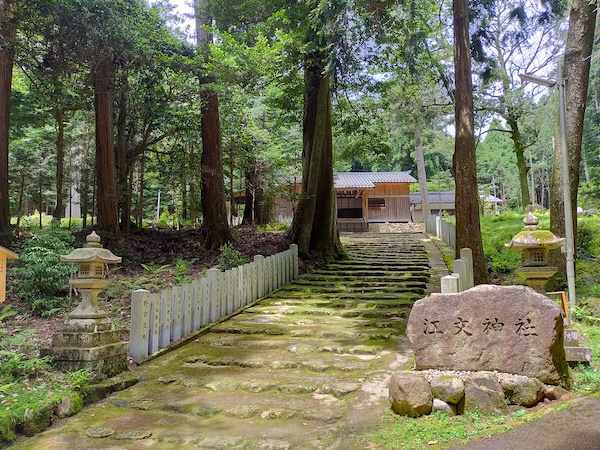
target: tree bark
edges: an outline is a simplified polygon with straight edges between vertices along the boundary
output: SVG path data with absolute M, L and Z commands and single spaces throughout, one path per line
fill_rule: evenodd
M 577 225 L 577 216 L 576 212 L 578 191 L 584 116 L 587 103 L 587 96 L 591 56 L 593 46 L 597 9 L 597 0 L 572 0 L 571 5 L 563 69 L 563 78 L 565 82 L 567 143 L 569 164 L 568 171 L 571 199 L 574 237 L 574 251 L 576 251 Z M 550 197 L 550 228 L 553 233 L 559 236 L 565 236 L 565 227 L 564 202 L 562 189 L 561 162 L 560 144 L 554 153 Z M 565 264 L 563 255 L 553 255 L 551 262 L 559 267 L 559 272 L 564 273 Z
M 221 152 L 220 124 L 218 106 L 218 97 L 215 90 L 206 89 L 201 92 L 202 105 L 201 110 L 202 143 L 203 147 L 201 159 L 201 196 L 203 219 L 203 228 L 206 242 L 210 248 L 217 249 L 232 238 L 227 220 L 226 202 Z
M 418 177 L 421 199 L 422 211 L 423 219 L 431 215 L 431 211 L 428 193 L 423 148 L 421 126 L 418 120 L 415 120 L 414 128 L 415 144 L 415 155 L 417 166 Z
M 248 166 L 245 172 L 245 204 L 242 224 L 254 224 L 255 210 L 254 212 L 255 198 L 256 174 L 256 159 L 252 157 L 248 163 Z
M 63 196 L 64 174 L 64 111 L 59 108 L 54 108 L 54 116 L 57 128 L 56 145 L 56 154 L 57 158 L 56 165 L 56 193 L 57 197 L 56 202 L 56 208 L 54 212 L 54 218 L 60 221 L 63 216 Z
M 12 73 L 14 61 L 14 51 L 13 46 L 16 30 L 16 25 L 14 21 L 14 17 L 17 9 L 16 3 L 9 0 L 0 0 L 0 230 L 7 228 L 10 223 L 9 175 L 8 159 L 9 145 L 10 113 L 10 99 L 11 93 Z
M 206 245 L 212 249 L 217 249 L 225 243 L 231 240 L 231 233 L 228 226 L 222 157 L 218 95 L 216 91 L 201 85 L 201 124 L 202 144 L 201 167 L 201 199 L 203 219 L 203 229 Z M 197 44 L 208 61 L 213 36 L 202 27 L 211 25 L 212 19 L 209 10 L 210 0 L 195 0 Z M 213 77 L 207 76 L 200 83 L 207 84 L 214 81 Z
M 484 257 L 480 226 L 478 185 L 477 187 L 472 85 L 469 31 L 468 7 L 467 0 L 453 0 L 454 22 L 454 61 L 456 81 L 455 110 L 455 126 L 456 130 L 455 147 L 453 162 L 456 181 L 456 247 L 457 257 L 461 248 L 470 248 L 473 254 L 474 274 L 474 280 L 476 284 L 487 283 L 489 279 Z
M 324 73 L 326 57 L 323 53 L 315 52 L 305 56 L 305 88 L 303 123 L 303 169 L 302 192 L 294 217 L 290 234 L 293 241 L 298 245 L 300 255 L 306 257 L 310 251 L 316 251 L 319 257 L 327 262 L 345 255 L 340 242 L 337 225 L 335 192 L 333 182 L 333 169 L 331 119 L 331 75 Z
M 119 232 L 117 206 L 115 166 L 113 121 L 113 95 L 111 87 L 112 79 L 112 62 L 109 56 L 99 55 L 92 72 L 96 121 L 96 146 L 97 222 L 99 229 L 108 232 Z
M 524 152 L 525 152 L 525 147 L 519 127 L 517 119 L 510 118 L 506 121 L 510 131 L 510 135 L 513 142 L 519 177 L 519 182 L 521 197 L 521 204 L 524 210 L 531 202 L 531 197 L 529 189 L 528 173 L 530 169 L 527 164 Z

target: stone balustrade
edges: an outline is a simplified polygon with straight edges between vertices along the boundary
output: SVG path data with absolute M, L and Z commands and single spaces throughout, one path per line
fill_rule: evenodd
M 135 362 L 139 362 L 175 342 L 209 325 L 242 309 L 298 277 L 298 246 L 292 243 L 289 250 L 270 256 L 256 255 L 253 262 L 222 272 L 215 268 L 208 270 L 207 276 L 194 280 L 190 283 L 153 293 L 142 289 L 133 292 L 131 303 L 131 318 L 129 355 Z

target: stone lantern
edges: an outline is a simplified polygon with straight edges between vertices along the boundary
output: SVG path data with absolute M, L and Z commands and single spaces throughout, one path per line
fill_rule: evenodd
M 525 225 L 522 231 L 513 237 L 510 243 L 506 244 L 506 248 L 522 251 L 522 268 L 515 272 L 526 280 L 527 285 L 541 293 L 545 293 L 544 287 L 547 282 L 558 270 L 556 267 L 549 267 L 548 262 L 549 250 L 555 249 L 563 246 L 565 242 L 565 238 L 558 238 L 551 231 L 541 229 L 538 225 L 539 219 L 530 212 L 523 221 Z
M 97 297 L 101 290 L 111 282 L 107 278 L 107 264 L 113 264 L 120 263 L 123 258 L 115 256 L 109 249 L 104 249 L 100 242 L 100 237 L 93 231 L 86 239 L 86 243 L 83 248 L 76 249 L 68 255 L 59 257 L 61 261 L 77 264 L 78 268 L 76 276 L 70 280 L 70 284 L 81 294 L 81 301 L 77 308 L 67 315 L 72 319 L 101 319 L 107 317 L 108 313 L 98 310 Z
M 116 330 L 106 311 L 100 311 L 96 299 L 101 290 L 109 284 L 107 265 L 121 262 L 122 258 L 116 256 L 109 250 L 102 247 L 99 236 L 93 231 L 87 238 L 83 248 L 76 249 L 68 255 L 61 256 L 61 261 L 77 264 L 77 273 L 69 282 L 80 294 L 82 302 L 70 313 L 62 331 L 53 335 L 51 348 L 42 350 L 41 355 L 51 357 L 59 370 L 68 371 L 87 369 L 93 372 L 94 378 L 99 379 L 115 375 L 126 369 L 128 342 L 120 342 L 120 331 Z

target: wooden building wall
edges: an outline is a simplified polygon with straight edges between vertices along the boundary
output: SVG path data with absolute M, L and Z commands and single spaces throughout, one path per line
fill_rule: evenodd
M 367 214 L 366 218 L 369 223 L 386 222 L 408 222 L 411 220 L 410 209 L 410 199 L 409 184 L 389 183 L 377 183 L 374 189 L 364 190 L 363 197 L 363 207 Z

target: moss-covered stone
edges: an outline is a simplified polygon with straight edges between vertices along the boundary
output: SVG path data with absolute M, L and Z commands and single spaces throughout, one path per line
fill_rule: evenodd
M 18 431 L 26 436 L 33 436 L 47 429 L 51 425 L 52 419 L 52 406 L 49 402 L 34 408 L 28 409 L 23 416 L 17 426 Z
M 14 420 L 12 417 L 5 415 L 0 415 L 0 448 L 3 448 L 13 443 L 16 438 L 15 429 L 15 425 Z

